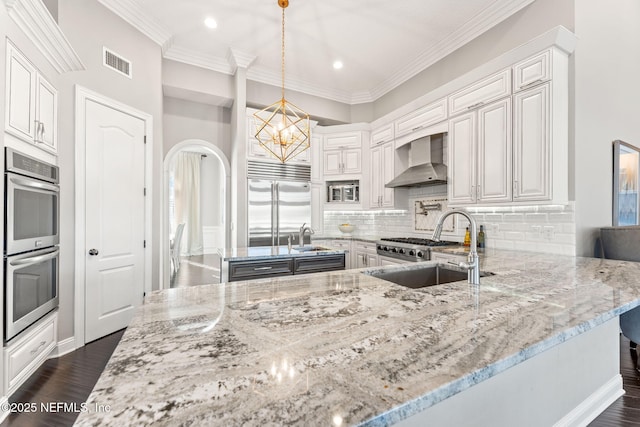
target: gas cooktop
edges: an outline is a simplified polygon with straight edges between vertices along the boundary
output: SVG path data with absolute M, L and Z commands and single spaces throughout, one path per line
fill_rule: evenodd
M 407 238 L 382 238 L 377 243 L 377 253 L 385 256 L 412 261 L 424 261 L 430 259 L 430 247 L 456 245 L 460 243 L 449 241 L 435 241 L 431 239 L 409 237 Z

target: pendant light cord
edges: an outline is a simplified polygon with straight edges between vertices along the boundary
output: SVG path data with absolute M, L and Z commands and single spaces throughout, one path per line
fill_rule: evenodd
M 282 39 L 281 50 L 282 56 L 281 54 L 282 60 L 281 66 L 282 72 L 282 100 L 286 99 L 284 94 L 285 90 L 285 7 L 282 7 Z

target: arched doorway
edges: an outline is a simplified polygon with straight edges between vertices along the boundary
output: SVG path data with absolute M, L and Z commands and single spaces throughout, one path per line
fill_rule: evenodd
M 230 215 L 230 166 L 228 160 L 222 151 L 212 143 L 203 140 L 190 139 L 181 142 L 172 147 L 165 157 L 163 172 L 163 202 L 162 289 L 175 285 L 215 283 L 219 280 L 217 248 L 226 246 L 230 239 L 229 221 Z M 175 236 L 182 227 L 182 238 L 178 241 Z M 172 256 L 179 248 L 178 258 Z M 186 271 L 181 268 L 186 266 Z

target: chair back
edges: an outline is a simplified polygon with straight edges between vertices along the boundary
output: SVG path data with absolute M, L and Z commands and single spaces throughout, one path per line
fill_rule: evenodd
M 609 259 L 638 262 L 640 261 L 640 226 L 615 226 L 613 227 L 604 227 L 600 229 L 600 237 L 604 258 Z M 620 315 L 620 328 L 624 336 L 633 341 L 640 342 L 640 306 L 633 309 Z
M 175 256 L 180 256 L 180 254 L 182 239 L 185 223 L 180 223 L 176 228 L 176 230 L 174 238 L 174 243 L 173 247 Z
M 600 229 L 600 236 L 603 254 L 605 259 L 610 259 L 640 262 L 640 226 L 615 226 L 613 227 L 604 227 Z

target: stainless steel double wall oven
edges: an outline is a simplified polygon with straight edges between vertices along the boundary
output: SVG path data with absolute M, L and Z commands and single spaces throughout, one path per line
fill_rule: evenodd
M 9 341 L 25 329 L 58 306 L 59 296 L 59 171 L 58 167 L 18 152 L 10 148 L 5 148 L 5 190 L 4 299 L 5 317 L 4 342 Z

